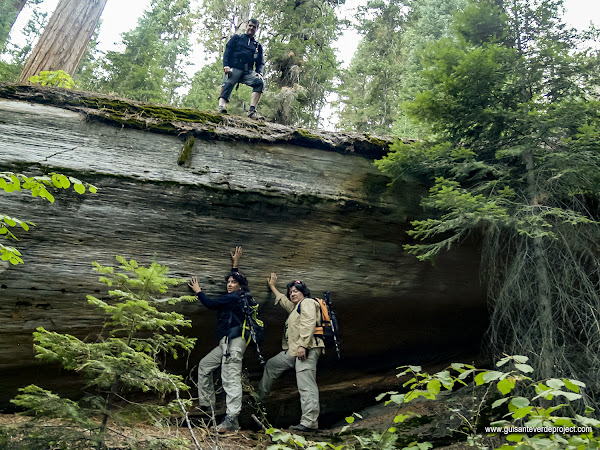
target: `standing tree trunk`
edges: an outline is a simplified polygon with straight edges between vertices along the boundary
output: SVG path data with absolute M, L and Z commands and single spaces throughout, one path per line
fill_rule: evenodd
M 28 59 L 18 81 L 25 81 L 42 71 L 49 71 L 63 70 L 72 76 L 76 71 L 85 53 L 87 46 L 101 16 L 107 0 L 61 0 L 58 5 L 36 46 Z
M 549 287 L 548 264 L 541 236 L 533 238 L 535 278 L 537 283 L 537 299 L 533 300 L 538 302 L 538 318 L 540 325 L 541 346 L 537 349 L 541 370 L 540 375 L 544 378 L 549 378 L 556 375 L 554 372 L 555 362 L 555 352 L 554 325 L 551 296 Z M 540 196 L 536 188 L 536 182 L 534 172 L 534 163 L 532 150 L 528 150 L 523 154 L 526 167 L 529 193 L 529 200 L 533 215 L 539 214 Z
M 24 6 L 28 0 L 0 0 L 0 50 L 4 49 L 8 39 L 11 29 Z

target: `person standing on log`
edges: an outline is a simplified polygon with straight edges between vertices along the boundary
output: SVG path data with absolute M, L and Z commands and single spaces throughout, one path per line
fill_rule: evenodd
M 198 371 L 198 386 L 199 404 L 201 409 L 214 408 L 215 402 L 215 393 L 212 373 L 221 366 L 221 375 L 223 387 L 226 394 L 226 415 L 217 428 L 218 433 L 230 431 L 235 431 L 239 429 L 238 417 L 242 407 L 242 362 L 246 344 L 242 336 L 242 326 L 244 319 L 243 309 L 241 305 L 242 296 L 249 292 L 247 278 L 238 270 L 238 263 L 242 253 L 242 247 L 237 247 L 230 253 L 232 260 L 232 268 L 230 273 L 225 276 L 227 293 L 215 299 L 208 297 L 202 290 L 196 277 L 191 277 L 188 284 L 204 306 L 217 311 L 217 333 L 218 345 L 199 362 Z
M 289 314 L 285 324 L 285 329 L 282 341 L 282 351 L 267 361 L 258 389 L 258 400 L 262 401 L 270 391 L 273 383 L 281 374 L 289 369 L 295 368 L 298 389 L 300 396 L 302 415 L 300 424 L 291 426 L 290 430 L 301 432 L 318 431 L 318 418 L 320 410 L 318 387 L 316 381 L 316 369 L 318 360 L 324 348 L 324 341 L 315 337 L 315 327 L 321 326 L 321 308 L 317 301 L 310 297 L 310 291 L 302 281 L 293 281 L 287 284 L 287 296 L 279 292 L 276 287 L 277 275 L 272 272 L 270 277 L 267 281 L 269 287 L 276 297 L 275 304 L 280 304 Z
M 242 83 L 252 87 L 253 91 L 251 97 L 251 102 L 248 114 L 249 118 L 259 118 L 256 108 L 262 94 L 264 85 L 262 72 L 264 65 L 263 48 L 255 39 L 255 35 L 259 26 L 259 21 L 256 19 L 250 19 L 247 24 L 246 34 L 235 35 L 227 42 L 223 58 L 223 66 L 224 74 L 223 81 L 219 98 L 219 111 L 223 114 L 227 114 L 227 105 L 233 89 L 237 83 Z

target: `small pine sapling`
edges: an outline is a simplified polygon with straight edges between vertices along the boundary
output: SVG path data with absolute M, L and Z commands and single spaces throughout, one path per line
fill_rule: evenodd
M 190 352 L 196 340 L 180 335 L 180 329 L 191 326 L 191 322 L 175 311 L 161 311 L 166 304 L 171 305 L 181 301 L 193 301 L 193 296 L 162 298 L 169 288 L 186 281 L 167 277 L 169 268 L 154 262 L 148 267 L 142 267 L 135 261 L 116 256 L 120 268 L 106 267 L 94 262 L 95 271 L 101 275 L 99 281 L 109 286 L 110 300 L 105 301 L 91 295 L 86 296 L 89 304 L 104 311 L 108 317 L 100 333 L 90 342 L 71 335 L 49 331 L 40 326 L 34 334 L 36 357 L 46 362 L 59 363 L 64 369 L 76 371 L 86 381 L 85 394 L 78 402 L 62 398 L 35 385 L 20 389 L 21 394 L 11 401 L 24 409 L 26 413 L 38 417 L 61 419 L 62 428 L 51 437 L 49 427 L 45 437 L 60 445 L 68 444 L 69 448 L 94 446 L 101 449 L 107 440 L 115 440 L 115 433 L 106 432 L 131 426 L 141 420 L 157 425 L 187 409 L 186 400 L 179 400 L 179 392 L 189 389 L 181 377 L 164 371 L 164 360 L 168 355 L 176 359 L 181 352 Z M 142 404 L 132 400 L 132 393 L 156 393 L 162 397 L 172 393 L 177 393 L 177 400 L 164 404 L 146 402 Z M 177 442 L 169 442 L 169 448 L 174 448 Z M 149 445 L 149 438 L 145 435 L 145 445 Z M 37 426 L 39 436 L 42 428 Z

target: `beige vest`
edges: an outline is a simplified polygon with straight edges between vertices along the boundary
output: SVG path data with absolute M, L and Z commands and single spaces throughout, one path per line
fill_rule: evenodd
M 321 325 L 321 309 L 317 301 L 311 298 L 307 297 L 300 302 L 301 306 L 301 313 L 298 313 L 298 305 L 290 301 L 283 293 L 276 297 L 275 304 L 280 304 L 289 314 L 285 324 L 285 329 L 282 341 L 282 349 L 289 349 L 290 355 L 296 355 L 299 346 L 309 349 L 317 347 L 324 348 L 324 340 L 314 337 L 315 327 Z

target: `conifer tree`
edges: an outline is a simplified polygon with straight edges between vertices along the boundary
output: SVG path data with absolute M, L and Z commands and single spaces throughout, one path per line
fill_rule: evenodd
M 575 33 L 560 22 L 561 0 L 470 1 L 463 12 L 456 16 L 455 34 L 428 46 L 423 59 L 423 90 L 407 108 L 408 114 L 431 128 L 431 138 L 413 145 L 397 144 L 393 152 L 379 163 L 379 167 L 397 180 L 417 174 L 431 186 L 430 195 L 422 202 L 431 212 L 429 219 L 415 221 L 409 234 L 420 241 L 405 248 L 424 261 L 474 235 L 483 239 L 482 263 L 492 310 L 488 341 L 495 354 L 526 354 L 543 377 L 562 376 L 581 379 L 589 385 L 588 397 L 600 390 L 600 315 L 599 310 L 600 260 L 598 256 L 599 227 L 597 207 L 600 189 L 600 106 L 596 89 L 600 82 L 597 52 L 584 48 Z
M 4 50 L 11 30 L 19 14 L 27 2 L 27 0 L 0 0 L 0 53 Z
M 345 2 L 338 0 L 329 0 L 318 2 L 310 0 L 258 0 L 257 5 L 258 13 L 268 31 L 264 40 L 267 55 L 266 64 L 266 75 L 268 87 L 262 100 L 263 106 L 268 108 L 267 115 L 278 123 L 310 126 L 315 127 L 319 124 L 321 111 L 325 104 L 327 96 L 333 89 L 333 81 L 339 71 L 333 44 L 339 33 L 341 24 L 334 9 Z
M 340 22 L 335 13 L 335 8 L 345 2 L 338 0 L 317 2 L 306 0 L 259 0 L 255 2 L 240 0 L 225 2 L 214 0 L 204 0 L 201 12 L 203 26 L 201 40 L 206 49 L 219 58 L 215 64 L 219 83 L 211 88 L 216 94 L 208 94 L 218 96 L 220 81 L 223 74 L 221 61 L 225 45 L 234 33 L 245 33 L 245 24 L 250 16 L 259 19 L 261 23 L 257 39 L 263 46 L 265 53 L 265 91 L 259 107 L 262 114 L 270 120 L 285 124 L 316 126 L 320 119 L 320 113 L 325 103 L 327 95 L 333 88 L 333 80 L 337 73 L 337 63 L 332 45 L 340 30 Z M 249 95 L 249 88 L 241 85 L 239 93 L 234 90 L 227 110 L 235 114 L 243 114 Z M 196 92 L 193 97 L 200 99 L 199 92 L 209 93 L 210 85 L 206 66 L 201 73 L 196 74 L 192 83 L 192 91 Z M 185 102 L 192 101 L 190 96 Z
M 136 100 L 159 103 L 177 103 L 179 99 L 177 89 L 188 82 L 184 71 L 185 60 L 191 51 L 190 36 L 194 23 L 194 17 L 190 11 L 190 0 L 152 0 L 149 8 L 138 21 L 137 28 L 123 34 L 123 43 L 125 47 L 124 51 L 108 51 L 102 65 L 102 69 L 105 75 L 99 86 L 103 92 L 113 93 Z
M 149 392 L 161 395 L 188 390 L 181 377 L 165 372 L 162 362 L 166 356 L 177 358 L 182 351 L 190 352 L 196 340 L 179 334 L 182 328 L 191 326 L 191 322 L 178 313 L 160 310 L 156 297 L 164 297 L 168 288 L 186 281 L 167 277 L 169 268 L 154 262 L 148 267 L 141 266 L 135 261 L 116 256 L 120 268 L 106 267 L 94 262 L 95 270 L 100 274 L 99 281 L 111 288 L 108 293 L 111 299 L 106 301 L 91 295 L 87 296 L 88 303 L 95 308 L 102 310 L 108 317 L 101 332 L 90 340 L 82 340 L 72 335 L 53 332 L 40 327 L 34 334 L 36 357 L 46 362 L 57 364 L 80 375 L 86 383 L 85 395 L 77 401 L 66 399 L 35 385 L 26 386 L 12 402 L 38 417 L 64 419 L 59 429 L 42 427 L 24 432 L 23 439 L 51 441 L 66 448 L 102 447 L 108 438 L 107 431 L 109 424 L 115 427 L 132 426 L 136 421 L 145 420 L 153 424 L 159 424 L 181 409 L 182 405 L 175 401 L 164 405 L 157 403 L 135 403 L 134 393 Z M 183 300 L 194 300 L 192 296 L 162 299 L 170 305 Z M 144 445 L 150 446 L 152 440 L 148 437 Z
M 343 72 L 338 93 L 340 97 L 339 128 L 351 131 L 391 134 L 391 127 L 398 115 L 400 83 L 403 75 L 401 71 L 402 53 L 402 40 L 405 17 L 408 9 L 402 2 L 377 0 L 368 2 L 365 6 L 359 7 L 357 18 L 359 22 L 357 26 L 357 32 L 363 35 L 348 69 Z
M 414 0 L 410 5 L 410 9 L 400 37 L 401 56 L 399 58 L 398 77 L 399 87 L 397 99 L 400 107 L 402 103 L 413 101 L 418 92 L 426 88 L 422 83 L 421 73 L 423 69 L 420 59 L 425 47 L 440 39 L 450 36 L 453 29 L 454 15 L 464 7 L 466 0 Z M 396 114 L 392 128 L 395 136 L 411 138 L 423 137 L 428 133 L 417 123 L 412 122 L 401 108 L 395 110 Z
M 41 34 L 47 23 L 48 13 L 42 11 L 40 7 L 41 0 L 29 0 L 24 7 L 32 9 L 31 17 L 27 22 L 21 32 L 24 42 L 17 45 L 12 39 L 8 40 L 8 33 L 4 45 L 0 45 L 0 52 L 3 56 L 0 60 L 0 80 L 10 82 L 16 82 L 33 48 L 33 43 Z M 9 20 L 9 15 L 4 16 L 0 10 L 0 25 L 3 18 Z M 4 7 L 10 4 L 10 0 L 4 0 Z

